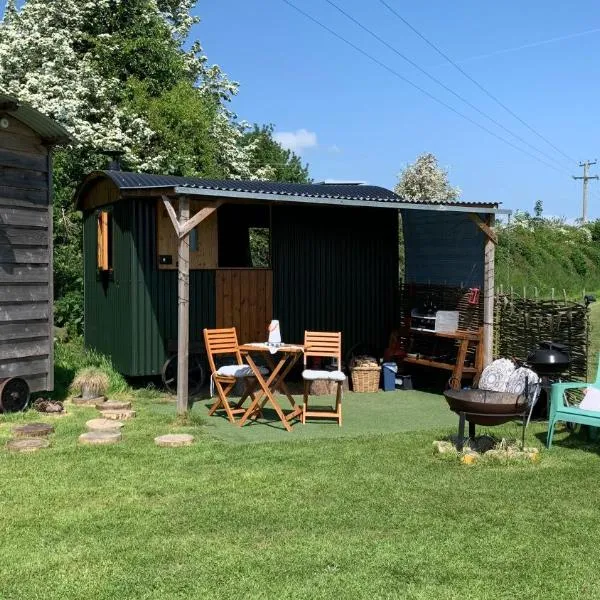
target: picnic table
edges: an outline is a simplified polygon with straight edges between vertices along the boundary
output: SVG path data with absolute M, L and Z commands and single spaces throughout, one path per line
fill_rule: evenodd
M 292 431 L 290 421 L 301 416 L 302 407 L 297 405 L 285 382 L 286 377 L 303 353 L 304 349 L 302 345 L 287 344 L 249 343 L 239 346 L 240 353 L 244 356 L 256 379 L 258 391 L 254 396 L 253 400 L 239 422 L 239 426 L 243 426 L 248 419 L 263 408 L 267 403 L 271 404 L 287 431 Z M 262 374 L 254 359 L 252 355 L 260 354 L 270 368 L 270 373 L 267 379 Z M 285 414 L 275 397 L 277 391 L 281 392 L 290 402 L 292 409 L 289 413 Z M 280 356 L 276 365 L 273 359 L 276 355 Z

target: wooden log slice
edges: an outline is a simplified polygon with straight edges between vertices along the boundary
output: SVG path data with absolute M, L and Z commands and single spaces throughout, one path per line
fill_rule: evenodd
M 106 401 L 106 396 L 100 396 L 93 398 L 85 399 L 81 396 L 76 396 L 72 398 L 72 402 L 77 405 L 88 406 L 95 406 Z
M 34 452 L 44 448 L 47 448 L 50 444 L 49 440 L 37 437 L 39 438 L 22 438 L 9 440 L 6 445 L 7 450 L 14 452 L 27 453 Z
M 129 409 L 121 409 L 119 410 L 108 410 L 102 411 L 103 418 L 114 420 L 127 420 L 136 416 L 136 411 Z
M 119 401 L 107 400 L 109 401 L 101 402 L 96 404 L 96 408 L 101 411 L 110 410 L 116 410 L 131 409 L 131 402 L 123 401 Z
M 12 431 L 15 437 L 25 438 L 44 437 L 54 432 L 54 427 L 49 424 L 37 422 L 33 423 L 28 423 L 23 425 L 19 425 L 12 428 Z
M 118 431 L 125 425 L 121 422 L 116 420 L 101 418 L 96 419 L 92 419 L 86 422 L 86 426 L 89 431 Z
M 79 436 L 79 443 L 85 445 L 104 445 L 115 444 L 122 440 L 122 436 L 120 432 L 106 431 L 93 431 L 91 432 L 84 433 Z
M 155 445 L 162 447 L 177 447 L 188 446 L 192 445 L 194 441 L 194 437 L 189 434 L 168 434 L 166 435 L 159 436 L 154 439 Z

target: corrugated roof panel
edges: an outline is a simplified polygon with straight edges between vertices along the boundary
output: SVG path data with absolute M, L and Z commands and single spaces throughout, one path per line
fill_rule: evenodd
M 7 109 L 3 111 L 10 115 L 27 126 L 34 131 L 45 141 L 60 144 L 68 143 L 71 139 L 69 133 L 60 125 L 55 121 L 29 105 L 11 96 L 0 93 L 0 107 L 7 104 Z
M 496 203 L 472 202 L 414 201 L 403 199 L 392 191 L 378 186 L 349 183 L 303 184 L 256 180 L 217 180 L 117 171 L 105 171 L 95 174 L 108 176 L 120 189 L 141 189 L 174 187 L 247 194 L 276 195 L 278 200 L 292 200 L 296 197 L 391 203 L 431 204 L 455 206 L 476 206 L 497 207 Z

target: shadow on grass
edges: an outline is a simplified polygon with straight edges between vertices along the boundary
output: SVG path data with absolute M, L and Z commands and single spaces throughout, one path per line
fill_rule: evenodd
M 597 434 L 591 433 L 591 427 L 584 425 L 579 425 L 573 430 L 569 430 L 565 425 L 563 429 L 555 430 L 552 442 L 552 447 L 558 447 L 568 449 L 580 450 L 595 453 L 600 455 L 600 439 L 592 437 Z M 543 431 L 535 434 L 536 437 L 545 447 L 547 439 L 547 431 Z M 561 437 L 564 433 L 568 433 L 567 437 Z

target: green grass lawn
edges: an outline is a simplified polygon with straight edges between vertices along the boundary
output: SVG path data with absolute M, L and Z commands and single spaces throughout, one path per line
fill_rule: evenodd
M 206 401 L 196 404 L 189 425 L 177 425 L 173 404 L 158 396 L 134 401 L 139 416 L 125 424 L 123 443 L 110 448 L 77 447 L 76 439 L 95 410 L 71 406 L 69 415 L 56 419 L 52 447 L 35 455 L 14 455 L 0 449 L 0 599 L 50 599 L 290 598 L 539 599 L 597 598 L 600 582 L 597 560 L 600 526 L 599 447 L 560 430 L 553 451 L 543 452 L 540 464 L 466 466 L 432 455 L 432 440 L 454 432 L 457 424 L 441 397 L 424 394 L 381 393 L 375 397 L 347 396 L 344 429 L 324 424 L 297 425 L 291 434 L 259 423 L 240 430 L 218 417 L 205 419 Z M 174 431 L 194 432 L 198 442 L 190 448 L 163 449 L 153 446 L 153 436 Z M 32 413 L 0 418 L 0 445 L 7 441 L 12 424 L 40 417 Z M 534 423 L 528 431 L 528 444 L 540 446 L 546 426 Z M 520 428 L 511 424 L 494 432 L 516 437 Z

